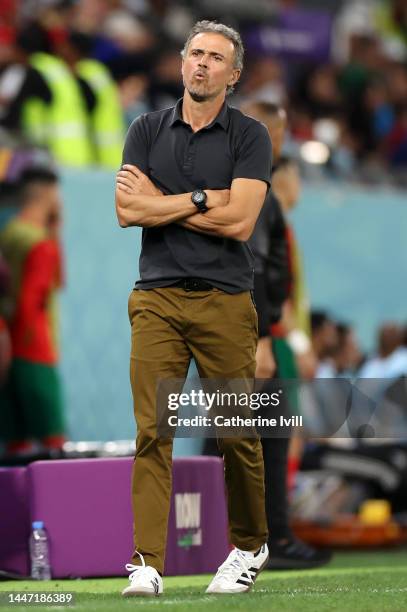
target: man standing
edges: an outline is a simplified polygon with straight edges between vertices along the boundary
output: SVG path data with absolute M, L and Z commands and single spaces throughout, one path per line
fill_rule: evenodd
M 6 387 L 6 406 L 2 405 L 2 415 L 6 423 L 7 451 L 11 453 L 29 449 L 33 440 L 40 441 L 43 447 L 52 450 L 61 449 L 65 440 L 65 428 L 60 381 L 56 366 L 58 362 L 56 296 L 62 285 L 62 255 L 58 236 L 62 205 L 57 176 L 50 170 L 38 168 L 24 171 L 19 186 L 19 211 L 0 233 L 0 245 L 11 274 L 10 290 L 0 304 L 1 310 L 10 327 L 13 359 Z
M 223 24 L 203 21 L 193 26 L 182 53 L 182 73 L 185 87 L 184 96 L 175 107 L 141 116 L 130 127 L 124 149 L 122 170 L 118 173 L 116 195 L 117 216 L 122 227 L 136 225 L 144 227 L 139 280 L 129 299 L 129 314 L 132 327 L 131 380 L 138 433 L 132 485 L 135 549 L 131 564 L 127 565 L 130 583 L 122 595 L 158 595 L 163 592 L 162 577 L 170 501 L 172 440 L 157 437 L 156 421 L 156 388 L 158 379 L 185 379 L 190 361 L 194 357 L 201 378 L 247 379 L 254 378 L 257 337 L 257 315 L 250 293 L 253 288 L 253 258 L 247 243 L 265 198 L 271 170 L 271 146 L 266 127 L 226 104 L 225 98 L 239 79 L 243 63 L 243 47 L 239 34 Z M 235 547 L 220 568 L 207 589 L 207 593 L 237 593 L 249 590 L 258 574 L 268 562 L 267 527 L 264 505 L 264 476 L 261 444 L 258 438 L 228 438 L 217 441 L 224 458 L 231 542 Z
M 267 126 L 273 145 L 273 172 L 272 187 L 267 196 L 250 241 L 255 258 L 254 294 L 259 318 L 259 337 L 256 359 L 257 363 L 256 378 L 263 379 L 299 379 L 296 357 L 285 336 L 283 310 L 283 304 L 292 297 L 294 280 L 291 265 L 289 230 L 283 211 L 288 204 L 294 205 L 298 199 L 299 187 L 299 176 L 293 163 L 294 170 L 284 182 L 281 178 L 281 173 L 286 177 L 288 163 L 285 159 L 279 166 L 287 121 L 286 111 L 281 107 L 267 102 L 252 102 L 243 107 L 244 112 L 261 121 Z M 289 454 L 289 447 L 292 436 L 285 437 L 262 438 L 265 475 L 266 512 L 268 521 L 270 560 L 267 569 L 307 569 L 323 565 L 331 559 L 330 552 L 317 550 L 296 538 L 289 525 L 288 481 L 293 470 L 293 461 Z M 293 402 L 295 397 L 295 391 L 290 397 Z

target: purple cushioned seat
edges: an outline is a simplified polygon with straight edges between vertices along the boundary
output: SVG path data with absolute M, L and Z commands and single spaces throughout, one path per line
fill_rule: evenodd
M 43 520 L 49 533 L 52 570 L 53 576 L 57 578 L 72 576 L 103 576 L 126 575 L 124 564 L 129 561 L 132 551 L 132 521 L 130 489 L 132 458 L 100 458 L 96 459 L 43 461 L 32 463 L 28 469 L 31 512 L 31 520 Z M 223 463 L 220 459 L 211 457 L 174 458 L 173 467 L 173 489 L 169 527 L 166 566 L 166 575 L 203 573 L 213 571 L 224 559 L 228 551 L 226 522 L 226 509 L 223 478 Z
M 49 535 L 52 572 L 53 577 L 113 576 L 124 574 L 124 563 L 128 561 L 132 548 L 132 525 L 130 491 L 129 485 L 133 458 L 98 458 L 69 460 L 39 461 L 31 464 L 28 469 L 32 520 L 43 520 Z
M 16 573 L 25 576 L 29 573 L 28 540 L 30 532 L 27 477 L 27 470 L 23 467 L 15 467 L 13 468 L 0 468 L 0 570 Z
M 173 481 L 165 571 L 165 575 L 186 575 L 213 572 L 225 559 L 229 551 L 227 527 L 227 514 L 225 494 L 223 461 L 216 457 L 197 456 L 173 459 Z

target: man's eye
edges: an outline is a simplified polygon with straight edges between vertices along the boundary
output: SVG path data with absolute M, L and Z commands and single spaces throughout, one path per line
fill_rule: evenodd
M 219 56 L 215 56 L 215 60 L 218 61 L 222 61 L 222 58 Z

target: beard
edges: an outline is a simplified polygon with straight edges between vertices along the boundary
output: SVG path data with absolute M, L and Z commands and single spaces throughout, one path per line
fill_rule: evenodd
M 191 98 L 196 102 L 201 103 L 207 101 L 211 96 L 206 93 L 197 91 L 192 89 L 188 89 L 188 92 Z
M 213 98 L 214 97 L 213 93 L 209 93 L 206 88 L 207 88 L 207 84 L 201 84 L 201 87 L 197 86 L 192 82 L 188 87 L 184 79 L 184 85 L 193 101 L 200 103 L 202 103 Z

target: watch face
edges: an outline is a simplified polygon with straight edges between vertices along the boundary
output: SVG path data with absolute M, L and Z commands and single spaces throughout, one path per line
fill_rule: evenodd
M 194 200 L 196 203 L 200 203 L 204 201 L 205 200 L 205 196 L 204 192 L 200 191 L 196 191 L 194 194 Z

